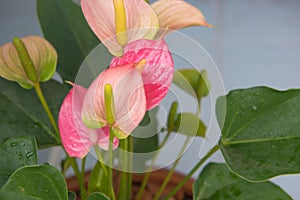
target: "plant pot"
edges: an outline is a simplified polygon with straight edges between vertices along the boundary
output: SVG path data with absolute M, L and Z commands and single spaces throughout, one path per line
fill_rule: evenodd
M 159 188 L 163 182 L 169 171 L 165 169 L 161 169 L 153 172 L 151 172 L 148 183 L 144 192 L 142 200 L 151 200 L 153 199 L 155 194 L 158 192 Z M 193 199 L 192 194 L 192 189 L 193 179 L 190 179 L 185 185 L 185 186 L 178 191 L 170 200 L 191 200 Z M 179 173 L 175 172 L 169 182 L 162 195 L 166 194 L 172 190 L 185 176 Z M 139 190 L 142 181 L 144 177 L 144 175 L 138 174 L 133 174 L 132 189 L 132 197 L 134 197 Z M 67 178 L 67 181 L 68 189 L 77 193 L 77 197 L 79 197 L 79 185 L 76 179 L 76 177 L 70 177 L 72 178 Z M 85 175 L 85 179 L 84 180 L 86 185 L 87 185 L 90 173 L 91 172 L 87 172 Z M 134 198 L 131 199 L 134 200 Z

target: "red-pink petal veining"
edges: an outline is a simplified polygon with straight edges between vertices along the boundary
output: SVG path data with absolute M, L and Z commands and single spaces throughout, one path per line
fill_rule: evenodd
M 58 122 L 60 134 L 63 146 L 70 157 L 82 158 L 88 153 L 90 149 L 93 145 L 97 144 L 103 149 L 107 150 L 109 142 L 109 129 L 105 128 L 96 130 L 87 128 L 83 123 L 81 117 L 81 112 L 83 100 L 85 96 L 87 89 L 82 87 L 78 85 L 74 85 L 65 98 L 60 110 Z M 117 138 L 114 138 L 114 142 L 113 147 L 114 149 L 118 147 L 119 142 Z
M 172 82 L 174 70 L 174 65 L 172 57 L 166 44 L 163 39 L 158 40 L 138 40 L 129 44 L 124 47 L 124 53 L 122 57 L 117 57 L 113 58 L 110 64 L 110 67 L 120 66 L 132 63 L 136 63 L 145 58 L 147 62 L 142 73 L 142 75 L 147 102 L 147 111 L 158 105 L 166 95 L 170 86 Z
M 75 88 L 72 88 L 65 98 L 59 112 L 58 124 L 61 138 L 64 148 L 70 157 L 82 158 L 86 155 L 93 144 L 88 134 L 87 127 L 81 123 L 80 116 L 80 110 L 78 110 L 81 106 L 84 95 L 85 97 L 86 89 L 79 86 L 75 86 Z M 96 137 L 96 132 L 95 135 Z
M 103 127 L 102 129 L 98 129 L 97 132 L 99 137 L 98 138 L 97 144 L 99 145 L 101 149 L 108 150 L 109 148 L 109 136 L 110 132 L 108 131 L 110 131 L 108 126 Z M 119 145 L 119 139 L 118 139 L 115 137 L 113 141 L 113 149 L 116 149 Z
M 158 105 L 166 95 L 172 83 L 174 70 L 174 65 L 172 57 L 166 44 L 163 39 L 158 40 L 139 40 L 131 43 L 124 47 L 124 53 L 122 57 L 118 58 L 117 57 L 113 58 L 110 64 L 110 67 L 122 66 L 130 63 L 134 63 L 138 62 L 143 59 L 146 59 L 147 62 L 142 73 L 142 76 L 146 95 L 147 103 L 147 111 Z

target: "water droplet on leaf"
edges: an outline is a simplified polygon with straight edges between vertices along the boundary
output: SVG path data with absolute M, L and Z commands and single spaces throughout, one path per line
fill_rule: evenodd
M 18 142 L 13 142 L 9 144 L 11 145 L 10 146 L 14 147 L 18 145 Z
M 256 106 L 252 106 L 252 110 L 255 111 L 257 110 L 257 107 Z

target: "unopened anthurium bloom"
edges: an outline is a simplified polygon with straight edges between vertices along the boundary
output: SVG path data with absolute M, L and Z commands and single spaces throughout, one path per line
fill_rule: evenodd
M 0 47 L 0 76 L 8 80 L 15 81 L 19 83 L 23 88 L 29 89 L 34 86 L 35 82 L 42 82 L 47 81 L 52 78 L 54 74 L 56 69 L 57 59 L 57 55 L 56 51 L 52 45 L 46 40 L 38 36 L 29 36 L 20 39 L 16 37 L 12 43 L 8 43 Z
M 121 56 L 123 53 L 123 47 L 127 44 L 140 39 L 154 39 L 159 28 L 164 28 L 172 30 L 175 30 L 190 26 L 211 26 L 206 22 L 202 13 L 196 8 L 182 0 L 159 0 L 151 5 L 147 4 L 144 0 L 81 0 L 82 10 L 87 21 L 93 31 L 97 36 L 110 51 L 114 56 Z
M 66 96 L 60 109 L 58 122 L 60 134 L 63 146 L 66 151 L 70 157 L 74 157 L 81 158 L 85 157 L 88 152 L 93 145 L 97 145 L 103 149 L 108 150 L 109 146 L 109 128 L 108 126 L 98 129 L 90 129 L 83 124 L 81 117 L 81 111 L 84 97 L 85 97 L 87 89 L 84 88 L 78 85 L 74 85 L 74 86 Z M 113 144 L 113 148 L 117 147 L 119 143 L 118 139 L 115 138 Z
M 140 61 L 126 65 L 109 68 L 104 71 L 93 81 L 88 90 L 83 103 L 82 112 L 82 119 L 85 125 L 93 129 L 104 127 L 109 125 L 117 138 L 122 139 L 126 138 L 138 125 L 145 115 L 146 109 L 146 100 L 142 77 L 141 73 L 146 62 L 146 60 L 142 59 Z M 111 104 L 112 115 L 108 121 L 107 116 L 106 107 L 108 103 Z M 110 88 L 111 102 L 107 102 L 105 96 L 105 92 L 107 92 L 107 86 Z

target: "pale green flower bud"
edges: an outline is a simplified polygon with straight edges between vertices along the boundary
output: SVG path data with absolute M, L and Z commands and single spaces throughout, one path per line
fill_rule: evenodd
M 17 38 L 14 38 L 13 43 L 8 43 L 0 47 L 0 76 L 8 80 L 15 81 L 19 83 L 23 88 L 29 89 L 33 87 L 35 83 L 39 82 L 43 82 L 47 81 L 52 78 L 56 70 L 57 59 L 57 55 L 56 51 L 52 45 L 46 40 L 38 36 L 29 36 L 21 39 Z

